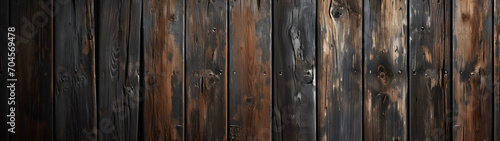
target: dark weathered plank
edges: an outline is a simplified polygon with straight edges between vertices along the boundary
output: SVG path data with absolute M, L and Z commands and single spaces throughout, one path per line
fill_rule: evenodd
M 362 140 L 362 125 L 363 121 L 362 116 L 362 55 L 362 0 L 319 0 L 318 3 L 318 41 L 319 45 L 318 54 L 318 93 L 318 115 L 319 123 L 318 121 L 319 131 L 318 138 L 321 140 L 337 140 L 341 141 L 348 140 Z
M 8 0 L 3 2 L 3 3 L 0 7 L 0 45 L 3 45 L 0 48 L 0 86 L 5 87 L 9 85 L 9 82 L 6 80 L 9 79 L 8 70 L 8 48 L 3 46 L 7 46 L 9 41 L 8 42 L 9 14 L 9 2 Z M 1 90 L 0 88 L 0 93 L 2 93 L 2 96 L 0 98 L 4 100 L 4 102 L 0 104 L 0 113 L 5 114 L 0 117 L 0 122 L 5 123 L 0 125 L 0 129 L 1 129 L 5 130 L 0 132 L 0 140 L 10 141 L 9 140 L 9 133 L 11 133 L 6 131 L 10 128 L 11 128 L 9 124 L 4 124 L 11 121 L 9 117 L 5 116 L 10 114 L 10 109 L 9 105 L 7 101 L 9 99 L 10 95 L 10 91 L 6 88 L 2 88 Z
M 186 111 L 186 127 L 185 140 L 227 140 L 227 73 L 227 26 L 227 0 L 188 0 L 186 10 L 187 15 L 186 68 L 186 99 L 187 104 Z
M 74 0 L 61 7 L 57 7 L 60 13 L 54 16 L 54 32 L 55 68 L 54 66 L 55 84 L 55 140 L 92 140 L 96 138 L 92 134 L 96 128 L 96 123 L 95 72 L 95 50 L 94 9 L 93 0 Z
M 387 0 L 364 0 L 364 30 L 363 34 L 364 46 L 364 89 L 364 135 L 365 140 L 406 140 L 408 135 L 407 126 L 407 85 L 408 80 L 407 59 L 407 3 L 405 0 L 401 1 Z
M 449 9 L 451 0 L 410 0 L 410 24 L 409 33 L 410 31 L 409 52 L 409 69 L 413 71 L 409 78 L 410 100 L 409 102 L 410 112 L 409 116 L 410 140 L 449 140 L 449 127 L 447 124 L 447 112 L 451 105 L 447 99 L 451 97 L 451 78 L 448 73 L 451 71 L 450 56 L 450 41 L 447 37 L 451 28 L 445 17 L 449 17 L 445 11 Z
M 456 120 L 453 124 L 453 140 L 492 140 L 492 129 L 493 123 L 492 114 L 493 76 L 492 48 L 493 32 L 492 0 L 453 0 L 453 53 L 453 96 L 452 100 L 453 104 L 453 119 Z
M 97 80 L 99 85 L 97 86 L 99 106 L 98 128 L 98 134 L 99 140 L 138 140 L 139 87 L 140 52 L 141 42 L 140 32 L 141 24 L 142 0 L 103 0 L 98 2 L 96 16 L 99 17 L 97 25 L 98 32 L 98 42 L 97 55 L 98 61 Z
M 183 111 L 184 107 L 184 55 L 184 25 L 185 1 L 181 0 L 169 0 L 165 1 L 149 0 L 143 0 L 143 20 L 144 50 L 145 90 L 144 113 L 144 140 L 183 140 L 184 115 Z M 197 129 L 197 127 L 192 128 Z
M 52 12 L 48 6 L 54 3 L 50 0 L 10 0 L 10 25 L 16 28 L 16 67 L 15 65 L 17 82 L 16 83 L 16 102 L 15 106 L 16 112 L 16 133 L 11 135 L 12 140 L 54 140 L 54 112 L 53 108 L 54 104 L 53 95 L 53 21 Z M 4 48 L 6 44 L 1 46 Z
M 229 0 L 229 55 L 231 58 L 229 60 L 229 99 L 229 131 L 231 140 L 271 140 L 271 99 L 272 95 L 271 86 L 272 83 L 271 78 L 271 0 Z
M 493 140 L 498 141 L 496 140 L 500 140 L 500 0 L 494 0 L 494 6 L 493 4 L 494 12 L 494 37 L 493 39 L 494 45 L 494 93 L 493 98 L 494 102 L 493 117 L 494 121 L 493 130 L 493 136 L 494 134 Z
M 316 42 L 316 1 L 290 0 L 285 1 L 275 0 L 273 3 L 273 63 L 274 72 L 273 70 L 273 129 L 272 131 L 274 140 L 316 140 Z

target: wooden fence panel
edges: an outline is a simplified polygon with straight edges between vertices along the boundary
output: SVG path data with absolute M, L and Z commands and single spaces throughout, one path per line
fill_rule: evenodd
M 54 18 L 54 39 L 55 65 L 54 69 L 55 81 L 55 140 L 92 140 L 96 138 L 92 134 L 96 128 L 96 97 L 95 63 L 95 50 L 94 7 L 93 0 L 76 0 L 70 2 L 65 6 L 58 7 L 60 11 Z
M 52 12 L 48 6 L 53 5 L 53 1 L 25 0 L 18 0 L 16 1 L 10 0 L 10 25 L 16 28 L 16 52 L 15 67 L 16 71 L 15 76 L 16 80 L 16 102 L 15 106 L 16 114 L 16 133 L 11 135 L 12 140 L 54 140 L 54 123 L 53 76 L 53 21 Z
M 144 110 L 144 136 L 145 140 L 183 140 L 184 120 L 184 74 L 185 26 L 184 28 L 185 20 L 185 2 L 182 0 L 158 1 L 154 0 L 144 0 L 143 5 L 143 12 L 144 60 L 145 93 Z
M 228 52 L 227 33 L 227 0 L 188 0 L 186 11 L 187 16 L 186 45 L 186 103 L 186 127 L 185 140 L 227 140 L 227 80 L 227 56 Z
M 271 0 L 229 0 L 229 58 L 229 93 L 229 131 L 231 140 L 271 140 L 271 100 L 272 94 L 271 85 L 272 85 L 271 74 Z
M 410 34 L 409 59 L 409 69 L 413 71 L 409 78 L 409 87 L 410 91 L 409 96 L 409 108 L 410 140 L 449 140 L 449 128 L 447 116 L 451 105 L 449 99 L 451 95 L 451 78 L 449 75 L 451 68 L 450 59 L 450 42 L 449 38 L 451 27 L 446 17 L 450 16 L 447 12 L 450 8 L 450 0 L 432 1 L 410 0 L 410 25 L 409 30 Z
M 97 85 L 99 107 L 98 124 L 99 128 L 98 133 L 99 140 L 138 140 L 139 94 L 139 82 L 140 76 L 139 72 L 140 66 L 141 23 L 141 0 L 106 0 L 104 1 L 97 1 L 98 21 L 97 19 L 98 38 L 97 55 L 98 65 L 97 69 L 98 87 Z
M 407 95 L 408 75 L 407 64 L 407 39 L 408 35 L 407 28 L 407 1 L 378 0 L 380 1 L 364 0 L 364 33 L 363 37 L 364 45 L 364 111 L 364 130 L 365 140 L 407 140 L 408 133 L 407 128 Z
M 492 43 L 493 39 L 492 10 L 492 0 L 453 0 L 453 43 L 453 96 L 452 100 L 453 104 L 453 119 L 456 119 L 453 124 L 454 128 L 453 133 L 453 140 L 492 140 L 492 110 L 493 80 Z
M 318 138 L 321 140 L 362 140 L 362 125 L 363 121 L 362 114 L 362 35 L 362 0 L 318 0 L 318 22 L 319 26 L 317 31 L 319 47 L 318 52 L 318 81 L 318 127 L 319 131 Z
M 273 56 L 273 115 L 273 140 L 316 140 L 316 42 L 316 1 L 310 1 L 296 0 L 284 1 L 275 0 L 273 3 Z

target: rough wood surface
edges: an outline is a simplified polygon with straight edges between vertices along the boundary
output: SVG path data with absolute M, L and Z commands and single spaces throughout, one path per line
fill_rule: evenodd
M 496 140 L 500 140 L 500 0 L 494 0 L 494 6 L 493 4 L 494 12 L 494 36 L 493 40 L 494 44 L 494 76 L 494 91 L 493 98 L 494 102 L 493 117 L 494 121 L 493 126 L 493 136 L 494 134 L 493 140 L 498 141 Z
M 272 85 L 271 74 L 271 0 L 229 0 L 229 57 L 229 90 L 229 131 L 231 140 L 271 140 L 271 99 L 272 95 L 271 86 Z
M 183 140 L 184 120 L 184 46 L 185 33 L 184 27 L 185 21 L 184 10 L 185 1 L 179 0 L 155 1 L 157 0 L 143 0 L 143 16 L 144 56 L 145 90 L 144 113 L 144 140 Z
M 12 140 L 54 140 L 54 112 L 53 108 L 54 104 L 53 95 L 53 31 L 53 17 L 49 15 L 53 13 L 46 5 L 51 5 L 53 1 L 43 1 L 43 6 L 38 5 L 39 0 L 10 0 L 10 25 L 16 27 L 16 69 L 16 75 L 17 79 L 16 86 L 16 133 L 11 136 Z
M 316 42 L 316 1 L 292 0 L 283 1 L 275 0 L 273 3 L 273 95 L 273 136 L 273 140 L 316 140 Z
M 0 98 L 4 100 L 5 102 L 1 103 L 0 106 L 0 113 L 5 114 L 0 117 L 0 122 L 4 123 L 0 125 L 0 129 L 1 129 L 5 130 L 0 133 L 0 140 L 10 141 L 9 140 L 9 133 L 11 133 L 6 131 L 10 128 L 10 125 L 5 123 L 10 122 L 10 117 L 9 119 L 6 115 L 10 114 L 10 108 L 7 101 L 10 96 L 10 92 L 9 90 L 5 88 L 6 89 L 0 89 L 0 93 L 4 93 Z M 9 1 L 5 1 L 1 7 L 0 5 L 0 45 L 4 46 L 9 44 L 8 43 L 8 39 L 9 17 Z M 0 50 L 0 86 L 7 86 L 10 84 L 5 80 L 9 79 L 8 70 L 8 61 L 9 63 L 7 52 L 8 54 L 8 48 L 6 47 L 1 47 Z
M 453 95 L 452 99 L 453 103 L 453 119 L 456 119 L 453 124 L 453 140 L 492 140 L 492 128 L 493 124 L 492 120 L 493 112 L 492 114 L 493 78 L 492 46 L 493 40 L 493 29 L 492 0 L 453 0 L 453 50 Z
M 186 99 L 186 127 L 185 140 L 227 140 L 227 80 L 227 56 L 228 52 L 227 35 L 227 0 L 187 0 L 186 12 L 187 16 L 186 43 Z
M 379 0 L 375 1 L 369 0 L 364 0 L 364 30 L 363 34 L 364 48 L 364 110 L 364 140 L 406 140 L 408 136 L 407 109 L 408 81 L 407 58 L 407 40 L 408 36 L 407 27 L 407 1 Z
M 451 71 L 450 41 L 448 37 L 451 27 L 445 19 L 451 15 L 445 11 L 450 9 L 450 0 L 410 0 L 410 7 L 409 11 L 410 25 L 409 30 L 410 34 L 409 57 L 409 69 L 413 71 L 409 78 L 409 87 L 410 91 L 409 96 L 409 108 L 410 112 L 409 116 L 410 140 L 449 140 L 449 128 L 447 116 L 451 105 L 447 99 L 451 96 Z
M 363 121 L 362 116 L 362 37 L 362 0 L 318 0 L 318 41 L 319 45 L 318 54 L 318 93 L 318 127 L 319 131 L 318 138 L 321 140 L 362 140 L 362 125 Z
M 99 105 L 98 114 L 98 134 L 99 140 L 138 140 L 139 94 L 139 81 L 140 77 L 139 70 L 140 64 L 141 24 L 142 0 L 105 0 L 103 1 L 97 1 L 97 15 L 98 19 L 96 24 L 98 36 L 97 61 L 97 81 L 98 101 Z
M 92 0 L 77 0 L 71 1 L 65 6 L 58 7 L 60 11 L 54 18 L 54 48 L 56 56 L 54 56 L 55 60 L 54 68 L 55 82 L 55 140 L 95 140 L 95 136 L 89 133 L 96 131 L 96 108 L 95 62 L 95 41 L 94 18 L 94 4 Z

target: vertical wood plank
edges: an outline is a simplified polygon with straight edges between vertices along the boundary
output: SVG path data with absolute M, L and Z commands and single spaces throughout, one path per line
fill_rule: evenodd
M 7 46 L 9 41 L 8 40 L 9 17 L 9 0 L 5 1 L 4 1 L 2 6 L 0 6 L 0 19 L 0 45 L 5 46 Z M 9 62 L 8 58 L 9 58 L 8 54 L 9 52 L 7 47 L 1 47 L 0 50 L 1 55 L 0 60 L 0 86 L 6 87 L 10 83 L 6 80 L 9 79 L 8 72 L 8 62 Z M 4 114 L 6 114 L 0 117 L 0 122 L 6 123 L 0 125 L 0 129 L 4 129 L 5 130 L 0 133 L 0 140 L 10 141 L 9 140 L 9 134 L 8 129 L 11 128 L 9 124 L 5 124 L 10 121 L 11 118 L 5 116 L 10 114 L 10 109 L 8 101 L 0 104 L 0 113 Z M 5 100 L 4 101 L 9 99 L 10 95 L 10 90 L 6 88 L 2 88 L 0 91 L 2 93 L 6 93 L 1 96 L 1 98 Z
M 54 4 L 52 0 L 17 0 L 15 1 L 10 1 L 10 25 L 16 28 L 16 74 L 17 81 L 16 84 L 16 133 L 11 136 L 13 140 L 54 140 L 54 113 L 53 106 L 54 106 L 53 93 L 53 16 L 49 6 Z
M 98 12 L 98 21 L 97 25 L 98 31 L 98 46 L 97 50 L 98 60 L 98 91 L 99 111 L 98 124 L 99 128 L 98 133 L 99 140 L 138 140 L 139 85 L 140 74 L 139 73 L 140 62 L 141 32 L 140 33 L 141 24 L 142 0 L 107 0 L 101 1 L 97 4 Z
M 318 22 L 319 26 L 317 35 L 319 35 L 318 64 L 319 69 L 318 76 L 318 108 L 319 130 L 318 138 L 321 140 L 362 140 L 362 125 L 363 121 L 362 116 L 362 41 L 362 0 L 318 0 Z
M 494 134 L 493 140 L 500 140 L 500 1 L 498 0 L 494 0 L 494 6 L 493 4 L 494 12 L 494 43 L 494 97 L 493 95 L 494 100 L 493 119 L 494 119 L 493 132 L 493 136 Z
M 186 127 L 185 140 L 227 140 L 227 74 L 227 46 L 227 0 L 187 0 L 187 16 L 186 75 L 186 89 L 187 93 L 186 122 Z
M 451 78 L 448 73 L 451 71 L 450 56 L 450 41 L 447 37 L 451 28 L 445 17 L 449 16 L 446 11 L 450 5 L 450 1 L 444 0 L 410 0 L 410 39 L 409 54 L 410 58 L 409 63 L 412 73 L 409 78 L 410 80 L 409 84 L 410 94 L 409 102 L 410 106 L 409 122 L 410 126 L 410 140 L 450 140 L 448 132 L 449 128 L 447 121 L 447 110 L 451 106 L 447 99 L 451 94 Z
M 316 42 L 316 1 L 289 0 L 285 1 L 274 0 L 273 3 L 273 56 L 273 102 L 273 140 L 316 140 Z
M 179 0 L 155 1 L 157 0 L 143 0 L 143 25 L 144 47 L 145 94 L 144 109 L 144 140 L 183 140 L 184 119 L 184 48 L 185 30 L 184 26 L 185 22 L 184 17 L 185 1 Z
M 364 31 L 363 35 L 364 45 L 364 77 L 364 128 L 365 140 L 407 140 L 408 133 L 407 129 L 408 125 L 407 120 L 407 87 L 408 83 L 407 56 L 407 0 L 400 1 L 394 0 L 379 0 L 375 1 L 369 0 L 364 0 Z
M 493 77 L 492 46 L 493 36 L 492 0 L 453 0 L 453 55 L 453 96 L 452 100 L 453 104 L 453 119 L 456 119 L 454 126 L 462 127 L 463 133 L 458 130 L 453 131 L 453 140 L 460 140 L 459 134 L 463 134 L 463 140 L 492 140 L 492 128 L 493 124 L 492 113 Z
M 87 134 L 96 130 L 96 123 L 95 72 L 95 54 L 94 5 L 93 0 L 76 0 L 74 1 L 68 1 L 67 5 L 59 7 L 55 10 L 60 10 L 55 17 L 54 23 L 55 31 L 54 30 L 55 68 L 54 72 L 55 78 L 55 140 L 95 140 L 95 136 Z
M 271 0 L 229 0 L 229 53 L 229 86 L 229 107 L 230 127 L 229 131 L 231 140 L 271 140 L 271 96 L 272 98 L 271 84 Z

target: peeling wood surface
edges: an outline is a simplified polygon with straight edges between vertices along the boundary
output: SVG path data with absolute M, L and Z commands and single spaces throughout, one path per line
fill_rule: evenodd
M 271 102 L 272 92 L 271 88 L 272 82 L 271 78 L 272 74 L 271 65 L 271 0 L 229 0 L 229 55 L 231 58 L 229 60 L 229 108 L 229 135 L 231 140 L 271 140 Z
M 228 87 L 227 78 L 227 56 L 228 52 L 227 33 L 227 14 L 228 16 L 227 0 L 187 0 L 186 11 L 187 16 L 186 23 L 186 66 L 186 127 L 185 140 L 227 140 L 227 85 Z
M 96 24 L 98 36 L 97 58 L 98 62 L 97 72 L 98 84 L 97 89 L 98 93 L 99 111 L 98 136 L 99 140 L 138 140 L 139 93 L 139 88 L 140 47 L 141 39 L 140 34 L 142 0 L 107 0 L 105 1 L 97 1 L 98 19 Z
M 450 16 L 448 12 L 450 11 L 450 0 L 410 0 L 409 18 L 410 24 L 409 30 L 410 34 L 409 57 L 409 67 L 412 72 L 409 76 L 409 87 L 410 91 L 409 96 L 409 108 L 410 140 L 450 140 L 449 133 L 448 117 L 451 104 L 448 99 L 451 95 L 451 85 L 450 42 L 449 38 L 451 27 L 449 23 L 446 19 Z
M 54 18 L 54 45 L 55 54 L 59 54 L 55 57 L 54 72 L 55 78 L 55 114 L 55 140 L 95 140 L 95 136 L 81 133 L 90 133 L 96 130 L 96 89 L 94 52 L 95 48 L 94 9 L 94 4 L 92 0 L 76 0 L 68 3 L 67 6 L 60 7 L 60 12 Z
M 318 39 L 319 43 L 318 56 L 318 112 L 318 126 L 319 131 L 318 136 L 318 140 L 362 140 L 363 131 L 362 125 L 363 121 L 362 114 L 362 37 L 362 0 L 318 0 Z
M 295 0 L 283 1 L 275 0 L 273 3 L 273 82 L 273 128 L 273 140 L 316 140 L 316 42 L 316 19 L 316 1 L 311 1 Z
M 365 140 L 406 140 L 408 135 L 407 112 L 408 81 L 407 58 L 407 40 L 408 36 L 407 27 L 407 2 L 394 0 L 380 0 L 376 1 L 368 0 L 364 0 L 364 33 L 363 37 L 364 43 L 364 109 L 364 135 Z
M 460 130 L 453 130 L 453 140 L 460 140 L 459 134 L 463 134 L 463 140 L 492 140 L 492 130 L 493 124 L 492 120 L 493 112 L 492 114 L 493 78 L 492 46 L 493 36 L 493 29 L 492 0 L 453 0 L 453 53 L 453 95 L 452 99 L 453 103 L 453 119 L 457 119 L 453 123 L 455 127 L 461 127 L 463 133 L 459 133 Z
M 185 22 L 184 17 L 184 1 L 180 0 L 159 1 L 153 0 L 143 0 L 143 16 L 144 56 L 144 76 L 145 88 L 144 86 L 145 95 L 143 121 L 144 131 L 144 138 L 138 140 L 183 140 L 184 120 L 184 47 L 185 49 L 184 40 L 184 26 Z M 198 129 L 197 126 L 192 128 Z

